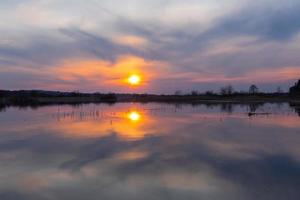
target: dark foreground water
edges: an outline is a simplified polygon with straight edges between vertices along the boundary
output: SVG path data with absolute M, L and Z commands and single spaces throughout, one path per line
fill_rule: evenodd
M 167 199 L 220 200 L 300 200 L 300 118 L 293 108 L 286 104 L 266 104 L 262 106 L 252 105 L 200 105 L 134 104 L 96 105 L 91 104 L 79 106 L 49 106 L 32 109 L 6 108 L 0 112 L 0 200 L 7 200 L 124 200 L 162 200 Z M 250 116 L 246 113 L 255 110 L 259 115 Z

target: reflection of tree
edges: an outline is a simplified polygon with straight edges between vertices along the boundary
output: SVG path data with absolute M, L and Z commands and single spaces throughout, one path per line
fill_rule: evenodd
M 175 109 L 182 109 L 182 107 L 183 105 L 179 103 L 177 103 L 173 106 L 175 106 Z
M 295 110 L 299 117 L 300 117 L 300 108 L 299 107 L 297 108 L 296 106 Z
M 249 108 L 251 113 L 255 113 L 259 107 L 263 105 L 264 104 L 255 103 L 251 103 L 250 105 L 249 103 Z
M 221 103 L 221 108 L 222 112 L 232 113 L 233 111 L 233 105 L 230 103 L 223 103 L 222 105 Z
M 0 104 L 0 112 L 4 112 L 6 109 L 6 105 L 2 104 Z
M 298 115 L 300 118 L 300 104 L 294 103 L 290 103 L 289 106 L 294 109 L 294 110 Z
M 295 111 L 298 115 L 300 118 L 300 105 L 296 105 L 290 104 L 290 105 Z

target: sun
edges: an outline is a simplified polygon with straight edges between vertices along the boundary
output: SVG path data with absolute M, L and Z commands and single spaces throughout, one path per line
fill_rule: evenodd
M 139 85 L 141 81 L 141 77 L 139 75 L 135 74 L 134 74 L 128 77 L 128 83 L 132 85 Z
M 140 120 L 141 116 L 138 112 L 134 111 L 133 111 L 129 113 L 128 116 L 128 117 L 130 120 L 135 122 Z

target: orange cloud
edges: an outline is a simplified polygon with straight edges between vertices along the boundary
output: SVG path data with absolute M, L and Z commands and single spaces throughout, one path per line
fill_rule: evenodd
M 254 77 L 254 79 L 258 81 L 271 82 L 285 81 L 289 80 L 298 79 L 300 76 L 300 66 L 298 67 L 286 67 L 278 69 L 272 69 L 258 70 L 251 73 L 248 77 L 249 80 L 251 78 L 249 77 Z
M 147 60 L 143 58 L 135 56 L 129 55 L 125 55 L 120 57 L 114 62 L 103 60 L 81 60 L 77 59 L 69 60 L 64 61 L 62 65 L 56 66 L 51 69 L 51 73 L 59 79 L 66 81 L 74 82 L 82 80 L 85 80 L 95 85 L 100 84 L 98 85 L 109 87 L 128 88 L 127 77 L 132 74 L 137 74 L 141 76 L 143 81 L 140 87 L 144 88 L 148 86 L 150 81 L 154 78 L 159 75 L 159 67 L 165 64 L 155 61 Z

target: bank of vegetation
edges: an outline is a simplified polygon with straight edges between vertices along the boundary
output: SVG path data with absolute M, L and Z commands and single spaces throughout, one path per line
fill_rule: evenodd
M 0 105 L 30 105 L 53 104 L 70 104 L 93 103 L 105 103 L 128 102 L 152 102 L 197 103 L 242 103 L 287 102 L 294 104 L 298 104 L 300 101 L 300 80 L 290 88 L 289 92 L 283 92 L 279 87 L 276 92 L 269 93 L 261 92 L 256 85 L 250 85 L 248 92 L 238 92 L 230 85 L 222 87 L 219 92 L 208 91 L 204 93 L 201 93 L 197 91 L 193 91 L 186 93 L 178 90 L 174 94 L 170 95 L 138 94 L 120 94 L 110 93 L 106 94 L 102 93 L 81 93 L 78 91 L 68 92 L 33 90 L 10 91 L 4 90 L 0 90 Z

